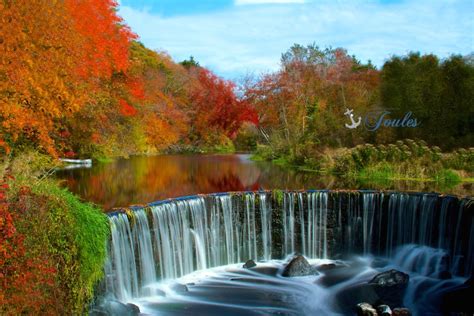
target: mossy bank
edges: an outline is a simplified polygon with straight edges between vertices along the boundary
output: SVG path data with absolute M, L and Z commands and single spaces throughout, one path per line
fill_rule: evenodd
M 0 306 L 0 314 L 5 315 L 34 314 L 53 315 L 86 314 L 89 303 L 92 299 L 94 286 L 103 277 L 103 265 L 106 259 L 106 245 L 109 235 L 108 221 L 102 210 L 91 204 L 85 203 L 66 189 L 60 187 L 58 182 L 46 177 L 51 169 L 55 167 L 52 160 L 35 152 L 28 152 L 3 161 L 2 172 L 3 186 L 7 188 L 3 205 L 3 210 L 12 221 L 7 232 L 4 220 L 0 224 L 0 249 L 11 249 L 10 253 L 0 252 L 0 262 L 2 262 Z

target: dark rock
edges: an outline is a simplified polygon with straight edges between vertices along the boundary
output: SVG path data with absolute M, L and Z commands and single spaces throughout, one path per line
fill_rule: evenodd
M 383 272 L 376 275 L 376 276 L 368 283 L 374 287 L 374 290 L 380 298 L 381 302 L 393 308 L 403 306 L 403 299 L 405 291 L 408 285 L 409 279 L 408 274 L 392 269 L 392 270 Z
M 326 271 L 331 270 L 337 267 L 335 263 L 329 263 L 327 264 L 322 264 L 318 266 L 315 267 L 315 269 L 321 272 L 325 272 Z
M 448 271 L 442 271 L 438 274 L 438 278 L 444 280 L 450 279 L 452 278 L 452 274 Z
M 345 263 L 336 261 L 337 262 L 325 263 L 327 264 L 322 264 L 315 266 L 312 268 L 322 273 L 336 269 L 347 268 L 349 267 L 349 265 Z
M 282 275 L 286 277 L 306 276 L 308 275 L 317 274 L 317 273 L 303 256 L 299 255 L 294 257 L 293 258 L 287 265 L 284 269 Z
M 135 316 L 139 315 L 141 313 L 137 305 L 131 304 L 124 304 L 114 299 L 104 299 L 101 303 L 97 305 L 90 311 L 89 315 L 99 316 L 112 315 Z
M 406 288 L 408 284 L 409 276 L 404 273 L 395 270 L 385 271 L 374 276 L 370 282 L 357 284 L 344 288 L 335 295 L 337 305 L 345 314 L 350 312 L 349 308 L 356 305 L 359 302 L 365 302 L 374 306 L 383 305 L 387 305 L 393 308 L 403 306 L 403 299 Z
M 279 268 L 278 267 L 268 266 L 257 266 L 253 268 L 252 269 L 253 272 L 257 272 L 261 274 L 272 276 L 276 276 L 278 274 L 279 270 Z
M 392 316 L 392 312 L 391 308 L 387 305 L 379 305 L 377 308 L 378 315 L 381 316 Z
M 356 305 L 357 315 L 360 316 L 377 316 L 377 312 L 370 303 L 360 303 Z
M 103 310 L 102 310 L 99 308 L 94 308 L 89 311 L 89 316 L 109 316 L 109 314 Z
M 135 315 L 139 315 L 140 314 L 140 310 L 138 306 L 134 304 L 131 303 L 127 303 L 126 306 L 129 307 L 129 310 L 135 313 L 137 314 Z
M 317 284 L 327 287 L 332 286 L 346 281 L 363 272 L 367 267 L 363 265 L 356 262 L 349 265 L 343 264 L 337 265 L 334 268 L 324 271 L 324 276 L 323 276 L 317 280 Z
M 474 313 L 474 277 L 470 277 L 466 282 L 461 285 L 455 287 L 448 290 L 442 294 L 442 310 L 446 313 L 450 312 L 465 313 Z
M 162 290 L 158 289 L 154 289 L 153 291 L 153 295 L 166 297 L 166 293 Z
M 375 305 L 381 301 L 374 289 L 374 286 L 366 283 L 362 283 L 347 287 L 336 293 L 335 297 L 337 304 L 337 306 L 343 314 L 348 314 L 354 312 L 353 307 L 357 305 L 360 302 L 365 302 L 371 305 Z
M 248 269 L 252 268 L 257 266 L 255 262 L 252 260 L 248 260 L 248 262 L 247 260 L 243 266 L 243 268 Z
M 411 316 L 411 313 L 409 309 L 408 308 L 404 308 L 400 307 L 398 308 L 394 308 L 392 311 L 392 315 L 395 316 Z
M 170 289 L 177 293 L 184 293 L 189 292 L 189 290 L 187 286 L 183 284 L 179 283 L 176 283 L 172 285 L 171 284 Z
M 404 286 L 408 285 L 409 278 L 408 274 L 393 269 L 388 271 L 387 271 L 377 274 L 369 283 L 378 285 L 379 286 L 383 287 L 400 286 Z

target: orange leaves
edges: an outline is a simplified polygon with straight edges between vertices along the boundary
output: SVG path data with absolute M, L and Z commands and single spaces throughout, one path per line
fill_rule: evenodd
M 37 148 L 54 156 L 70 152 L 88 156 L 98 152 L 102 154 L 130 154 L 134 152 L 121 152 L 122 148 L 107 143 L 115 142 L 128 147 L 122 150 L 140 150 L 147 147 L 164 148 L 180 141 L 198 141 L 210 133 L 232 137 L 245 120 L 257 124 L 257 116 L 252 106 L 236 97 L 233 83 L 222 79 L 198 66 L 186 68 L 176 63 L 165 53 L 152 51 L 133 41 L 136 37 L 117 14 L 117 3 L 112 0 L 68 0 L 60 1 L 38 0 L 1 1 L 0 20 L 0 149 L 3 153 L 22 144 L 33 145 Z M 112 151 L 102 146 L 114 147 Z M 65 129 L 72 135 L 64 135 Z M 144 138 L 150 143 L 144 144 Z
M 178 130 L 168 122 L 154 115 L 152 115 L 145 118 L 145 132 L 147 139 L 148 144 L 152 145 L 157 149 L 163 149 L 179 140 L 179 130 Z
M 18 141 L 28 141 L 34 143 L 41 149 L 55 156 L 60 145 L 56 140 L 62 138 L 60 134 L 61 123 L 69 119 L 96 96 L 92 94 L 101 90 L 101 79 L 109 80 L 114 72 L 126 71 L 128 66 L 128 53 L 130 42 L 135 36 L 116 14 L 117 2 L 109 0 L 58 1 L 40 0 L 20 0 L 12 2 L 2 2 L 0 13 L 0 132 L 11 147 Z M 136 98 L 140 97 L 140 84 L 132 84 L 132 93 Z M 125 115 L 134 115 L 134 109 L 126 107 Z

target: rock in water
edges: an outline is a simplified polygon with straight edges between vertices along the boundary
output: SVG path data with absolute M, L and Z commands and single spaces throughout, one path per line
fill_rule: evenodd
M 411 313 L 409 309 L 407 308 L 395 308 L 394 310 L 393 308 L 392 315 L 395 316 L 411 316 Z
M 282 275 L 286 277 L 305 276 L 309 275 L 314 274 L 314 272 L 311 266 L 307 260 L 303 257 L 303 256 L 300 255 L 293 257 L 293 259 L 288 263 L 283 272 Z
M 130 303 L 127 303 L 126 306 L 129 307 L 130 311 L 135 315 L 139 315 L 140 314 L 140 310 L 138 306 L 134 304 Z
M 370 303 L 359 303 L 356 308 L 357 310 L 357 315 L 360 316 L 378 316 L 377 312 Z
M 392 308 L 403 306 L 403 301 L 404 293 L 408 285 L 409 279 L 409 275 L 405 273 L 393 269 L 378 274 L 368 283 L 373 286 L 374 290 L 380 298 L 381 302 L 388 305 Z
M 452 279 L 452 274 L 448 271 L 441 271 L 440 273 L 439 271 L 438 278 L 442 280 Z
M 457 286 L 446 291 L 442 296 L 442 308 L 445 313 L 451 312 L 464 313 L 469 314 L 474 313 L 474 277 L 470 277 L 466 282 L 461 285 Z
M 189 292 L 189 290 L 187 286 L 183 284 L 179 283 L 175 283 L 170 286 L 170 289 L 177 293 L 183 294 L 184 293 Z
M 383 287 L 390 286 L 407 286 L 408 284 L 409 278 L 408 274 L 393 269 L 388 271 L 387 271 L 377 274 L 369 283 L 373 284 L 377 284 L 379 286 L 385 286 Z
M 89 315 L 97 316 L 114 315 L 132 316 L 136 316 L 140 314 L 140 310 L 137 305 L 131 304 L 124 304 L 114 299 L 104 299 L 101 304 L 94 307 L 89 313 Z
M 392 316 L 392 312 L 391 308 L 387 305 L 379 305 L 377 308 L 378 315 L 381 316 Z
M 252 268 L 257 266 L 255 262 L 252 260 L 248 260 L 248 262 L 247 260 L 243 266 L 243 268 L 248 269 Z

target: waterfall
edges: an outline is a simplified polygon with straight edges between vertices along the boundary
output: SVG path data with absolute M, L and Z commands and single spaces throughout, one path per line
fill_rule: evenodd
M 472 199 L 426 193 L 407 193 L 362 191 L 356 192 L 308 191 L 304 192 L 284 192 L 282 196 L 271 192 L 254 192 L 215 194 L 174 199 L 152 203 L 146 207 L 110 214 L 111 237 L 107 263 L 105 267 L 107 292 L 112 293 L 121 301 L 127 301 L 135 297 L 153 295 L 153 284 L 159 280 L 174 279 L 197 271 L 253 259 L 260 261 L 283 258 L 293 253 L 300 253 L 310 258 L 328 258 L 343 257 L 350 254 L 370 254 L 391 257 L 398 265 L 425 275 L 433 275 L 441 270 L 448 271 L 455 275 L 470 275 L 473 269 L 474 227 L 473 204 Z

